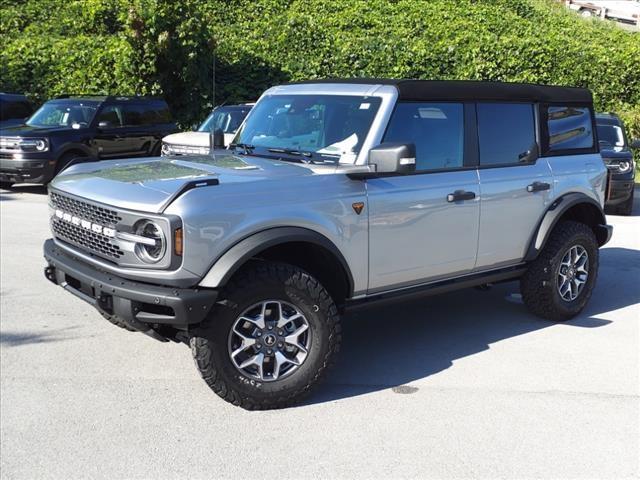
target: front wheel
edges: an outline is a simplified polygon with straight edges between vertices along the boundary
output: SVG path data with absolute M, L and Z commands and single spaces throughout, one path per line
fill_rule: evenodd
M 563 321 L 572 318 L 581 312 L 590 298 L 597 278 L 599 257 L 598 244 L 593 231 L 585 224 L 573 221 L 563 221 L 555 227 L 546 245 L 536 260 L 532 262 L 521 280 L 521 290 L 524 303 L 533 313 L 543 318 L 556 321 Z
M 191 332 L 190 344 L 196 365 L 205 381 L 213 391 L 226 401 L 250 410 L 281 408 L 297 403 L 318 383 L 337 353 L 341 340 L 341 331 L 337 309 L 329 294 L 315 278 L 299 268 L 285 264 L 265 262 L 256 264 L 236 276 L 226 288 L 204 324 Z

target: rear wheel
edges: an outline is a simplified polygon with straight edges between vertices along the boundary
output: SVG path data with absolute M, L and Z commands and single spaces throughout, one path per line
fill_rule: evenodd
M 547 319 L 557 321 L 568 320 L 582 311 L 591 296 L 596 281 L 599 257 L 598 246 L 594 233 L 587 225 L 573 221 L 563 221 L 555 227 L 545 247 L 536 260 L 532 262 L 521 280 L 521 290 L 524 303 L 534 314 Z
M 196 365 L 205 381 L 213 391 L 225 400 L 246 409 L 263 409 L 282 408 L 298 402 L 319 382 L 339 349 L 341 333 L 337 308 L 326 290 L 314 277 L 299 268 L 285 264 L 265 262 L 253 266 L 238 275 L 225 289 L 216 305 L 203 325 L 191 332 L 190 344 Z

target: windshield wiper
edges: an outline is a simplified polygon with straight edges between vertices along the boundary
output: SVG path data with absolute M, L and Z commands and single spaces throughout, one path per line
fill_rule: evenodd
M 231 143 L 228 147 L 234 151 L 238 148 L 242 148 L 244 150 L 243 154 L 250 154 L 255 147 L 255 146 L 249 144 L 243 143 Z
M 269 153 L 270 152 L 277 153 L 283 153 L 292 155 L 303 156 L 310 158 L 313 156 L 312 152 L 298 150 L 281 148 L 268 148 Z

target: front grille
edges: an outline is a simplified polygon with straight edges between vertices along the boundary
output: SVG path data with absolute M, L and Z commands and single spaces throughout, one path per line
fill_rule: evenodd
M 62 240 L 108 259 L 116 261 L 125 254 L 116 243 L 113 238 L 60 218 L 54 215 L 52 219 L 52 229 L 54 236 Z M 65 214 L 69 214 L 73 217 L 78 217 L 80 221 L 85 220 L 103 227 L 115 228 L 122 218 L 117 211 L 99 206 L 52 191 L 50 195 L 51 206 L 56 210 L 60 210 Z
M 179 155 L 177 156 L 186 155 L 200 155 L 204 154 L 207 155 L 211 152 L 209 147 L 204 147 L 184 145 L 169 145 L 168 151 L 170 155 Z
M 105 236 L 58 219 L 53 217 L 52 222 L 52 229 L 55 236 L 60 238 L 77 246 L 82 247 L 90 251 L 115 260 L 119 259 L 123 253 L 121 249 L 116 245 L 112 244 L 109 238 Z
M 67 213 L 98 224 L 105 226 L 113 227 L 119 223 L 122 219 L 116 211 L 94 205 L 65 196 L 59 194 L 55 192 L 51 192 L 50 197 L 53 207 L 62 210 Z

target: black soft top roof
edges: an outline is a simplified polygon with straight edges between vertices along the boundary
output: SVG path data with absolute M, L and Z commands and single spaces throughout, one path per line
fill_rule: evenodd
M 582 88 L 531 84 L 458 80 L 450 81 L 398 79 L 358 78 L 334 79 L 311 80 L 293 83 L 309 84 L 318 83 L 333 83 L 373 85 L 392 85 L 397 88 L 399 95 L 399 100 L 412 101 L 443 100 L 459 100 L 516 101 L 555 103 L 570 103 L 591 104 L 593 100 L 590 90 Z

